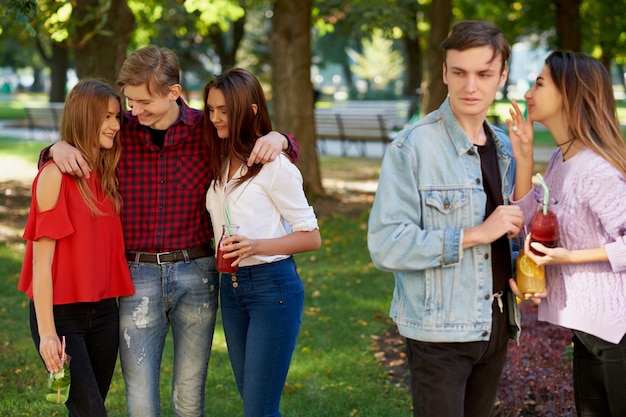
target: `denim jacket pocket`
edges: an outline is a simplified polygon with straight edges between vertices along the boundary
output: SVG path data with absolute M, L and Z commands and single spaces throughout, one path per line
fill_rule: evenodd
M 424 202 L 426 209 L 424 215 L 425 229 L 432 229 L 459 228 L 463 227 L 465 214 L 463 208 L 469 205 L 469 191 L 458 189 L 432 189 L 425 192 Z

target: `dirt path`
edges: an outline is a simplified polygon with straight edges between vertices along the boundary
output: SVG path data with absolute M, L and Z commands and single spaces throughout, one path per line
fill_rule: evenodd
M 22 159 L 16 157 L 6 156 L 0 156 L 0 244 L 23 247 L 23 241 L 21 237 L 24 228 L 30 202 L 30 189 L 32 181 L 37 171 L 36 165 L 27 163 Z

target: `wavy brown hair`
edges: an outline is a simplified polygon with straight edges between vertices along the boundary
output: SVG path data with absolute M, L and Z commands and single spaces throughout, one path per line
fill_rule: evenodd
M 83 79 L 77 83 L 67 96 L 63 113 L 60 123 L 60 136 L 62 140 L 72 145 L 79 150 L 89 165 L 95 169 L 99 176 L 99 185 L 107 199 L 113 204 L 115 213 L 119 213 L 121 206 L 121 200 L 118 190 L 117 167 L 121 152 L 121 145 L 119 140 L 114 140 L 112 149 L 101 149 L 99 142 L 100 129 L 108 112 L 109 99 L 113 98 L 120 103 L 120 111 L 122 107 L 121 98 L 114 89 L 105 82 L 94 79 Z M 97 198 L 90 189 L 85 179 L 81 177 L 73 177 L 85 202 L 93 214 L 101 215 L 106 213 L 102 213 L 98 206 Z
M 550 75 L 563 98 L 563 104 L 569 128 L 569 136 L 578 138 L 582 143 L 605 159 L 626 177 L 626 147 L 618 119 L 611 78 L 605 67 L 597 60 L 584 54 L 568 51 L 555 51 L 546 58 L 545 62 L 550 71 Z
M 239 68 L 234 68 L 216 77 L 205 85 L 203 93 L 204 105 L 204 133 L 209 149 L 209 160 L 215 185 L 226 183 L 224 166 L 230 158 L 237 159 L 245 164 L 258 138 L 272 131 L 272 126 L 263 90 L 257 78 L 247 70 Z M 218 89 L 224 94 L 228 119 L 228 139 L 222 139 L 218 137 L 216 129 L 211 121 L 207 101 L 210 89 Z M 258 174 L 264 165 L 256 164 L 246 170 L 244 175 L 238 180 L 237 186 Z M 257 112 L 253 112 L 253 104 L 257 104 Z
M 178 58 L 174 52 L 167 48 L 154 46 L 151 45 L 135 50 L 124 62 L 119 72 L 117 83 L 118 87 L 122 93 L 126 85 L 137 86 L 145 84 L 149 93 L 161 97 L 165 96 L 169 93 L 171 85 L 180 84 L 180 67 Z

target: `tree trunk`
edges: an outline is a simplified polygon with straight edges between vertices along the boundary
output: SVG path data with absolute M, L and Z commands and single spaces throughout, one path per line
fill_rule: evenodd
M 69 67 L 69 60 L 68 43 L 65 41 L 61 43 L 51 41 L 50 55 L 43 46 L 39 38 L 36 38 L 36 47 L 42 59 L 50 69 L 50 85 L 49 102 L 64 102 L 65 98 L 67 79 L 67 71 Z M 44 90 L 41 69 L 35 69 L 35 80 L 30 90 L 34 92 L 41 92 Z
M 410 106 L 407 121 L 415 115 L 420 113 L 422 93 L 421 86 L 423 78 L 423 56 L 421 44 L 421 37 L 420 33 L 417 29 L 419 25 L 418 16 L 421 10 L 421 5 L 417 2 L 406 3 L 407 11 L 413 17 L 412 22 L 412 28 L 404 31 L 402 41 L 404 46 L 407 65 L 405 73 L 405 82 L 403 88 L 403 95 L 410 100 Z
M 133 28 L 135 20 L 133 15 L 125 0 L 111 0 L 109 9 L 100 11 L 107 14 L 105 20 L 98 17 L 93 20 L 82 21 L 77 24 L 77 33 L 72 39 L 75 52 L 77 74 L 79 78 L 90 77 L 98 77 L 107 81 L 115 87 L 119 71 L 126 57 L 126 51 Z M 74 12 L 78 19 L 86 15 L 100 4 L 99 0 L 83 0 L 76 2 Z M 101 21 L 105 22 L 101 28 L 97 28 Z
M 39 93 L 44 91 L 43 76 L 43 68 L 34 65 L 33 70 L 33 82 L 29 88 L 29 91 L 32 92 Z M 23 87 L 20 82 L 18 86 L 18 92 Z
M 624 65 L 618 62 L 616 62 L 616 64 L 618 71 L 620 84 L 623 88 L 624 91 L 626 91 L 626 80 L 624 75 L 625 73 Z
M 54 42 L 52 45 L 52 56 L 49 62 L 50 64 L 50 75 L 51 81 L 50 98 L 50 102 L 64 102 L 65 100 L 67 77 L 67 72 L 69 64 L 68 53 L 67 46 L 63 43 L 58 43 Z
M 326 194 L 322 186 L 317 152 L 314 119 L 314 97 L 310 71 L 311 63 L 311 26 L 312 0 L 275 0 L 270 39 L 272 72 L 272 90 L 274 109 L 274 129 L 295 134 L 299 144 L 301 153 L 297 164 L 302 173 L 304 181 L 304 188 L 310 199 Z
M 406 36 L 402 38 L 405 47 L 407 59 L 407 67 L 405 75 L 406 81 L 404 87 L 403 95 L 409 98 L 411 103 L 408 116 L 409 119 L 420 111 L 421 89 L 421 84 L 423 75 L 422 60 L 422 55 L 419 42 L 419 38 L 415 38 Z
M 559 49 L 581 52 L 580 10 L 581 0 L 556 0 L 557 35 L 559 44 Z
M 603 53 L 600 59 L 600 60 L 607 71 L 611 77 L 611 64 L 615 58 L 611 52 L 608 48 L 602 48 Z M 623 77 L 619 77 L 622 78 L 623 80 Z
M 430 6 L 430 17 L 431 29 L 428 41 L 427 52 L 427 68 L 424 79 L 423 88 L 423 113 L 426 114 L 438 108 L 445 99 L 447 93 L 447 89 L 443 82 L 442 70 L 443 62 L 443 51 L 441 47 L 441 43 L 447 36 L 449 31 L 452 18 L 452 4 L 451 0 L 433 0 Z

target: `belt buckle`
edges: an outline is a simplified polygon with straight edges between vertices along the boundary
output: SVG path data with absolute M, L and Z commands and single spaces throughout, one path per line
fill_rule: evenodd
M 160 252 L 162 253 L 158 253 L 154 254 L 156 255 L 157 264 L 160 265 L 168 263 L 170 263 L 171 262 L 165 261 L 162 262 L 160 258 L 161 256 L 170 254 L 173 252 Z

